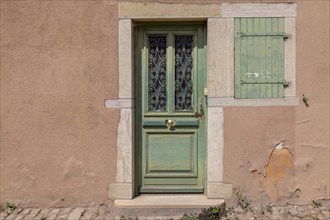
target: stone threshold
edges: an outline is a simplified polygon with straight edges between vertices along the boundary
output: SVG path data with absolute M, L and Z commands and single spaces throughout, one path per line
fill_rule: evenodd
M 209 199 L 204 195 L 183 195 L 179 194 L 167 195 L 159 195 L 151 194 L 149 195 L 142 195 L 135 198 L 131 200 L 114 200 L 115 207 L 120 208 L 207 208 L 211 206 L 216 206 L 220 205 L 224 203 L 224 199 Z
M 168 195 L 161 195 L 149 194 L 139 196 L 131 200 L 114 200 L 115 212 L 116 216 L 135 217 L 139 216 L 150 217 L 156 217 L 162 219 L 178 219 L 186 213 L 200 213 L 202 208 L 207 208 L 222 205 L 225 201 L 221 199 L 209 199 L 204 195 L 186 195 L 182 194 Z

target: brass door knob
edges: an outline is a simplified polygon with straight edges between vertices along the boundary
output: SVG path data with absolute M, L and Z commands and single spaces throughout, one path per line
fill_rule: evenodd
M 169 120 L 171 119 L 165 121 L 166 123 L 166 127 L 167 125 L 168 129 L 171 129 L 175 124 L 175 120 Z

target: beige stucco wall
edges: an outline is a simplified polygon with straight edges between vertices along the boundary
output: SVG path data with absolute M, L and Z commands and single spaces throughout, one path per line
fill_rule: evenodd
M 108 183 L 115 182 L 116 145 L 119 110 L 104 108 L 104 99 L 118 99 L 118 38 L 117 1 L 106 0 L 86 1 L 73 0 L 69 1 L 19 1 L 1 1 L 1 120 L 0 203 L 9 201 L 25 206 L 53 206 L 76 205 L 107 202 Z M 275 156 L 281 158 L 283 154 L 287 164 L 284 177 L 270 174 L 278 192 L 278 201 L 308 202 L 316 198 L 329 196 L 329 95 L 329 1 L 298 1 L 297 34 L 297 94 L 300 98 L 304 94 L 308 97 L 310 106 L 306 107 L 302 101 L 298 107 L 224 107 L 224 181 L 245 188 L 249 198 L 259 201 L 268 201 L 273 186 L 266 185 L 261 174 L 265 174 L 264 166 Z M 273 148 L 284 137 L 284 145 L 289 149 L 281 154 L 274 154 Z M 182 1 L 199 4 L 222 2 L 216 0 Z M 299 200 L 290 199 L 291 193 L 298 189 Z M 248 2 L 291 2 L 293 1 L 256 0 Z M 179 3 L 174 0 L 165 0 L 156 2 L 171 3 Z M 245 2 L 228 0 L 223 2 Z M 290 167 L 291 158 L 294 166 Z
M 329 86 L 330 75 L 329 70 L 329 15 L 329 1 L 302 1 L 299 5 L 297 12 L 307 16 L 298 17 L 297 24 L 297 71 L 298 79 L 297 94 L 301 95 L 305 94 L 309 99 L 310 108 L 306 108 L 302 103 L 295 111 L 296 115 L 295 127 L 296 145 L 295 153 L 296 185 L 301 191 L 300 200 L 307 201 L 319 197 L 330 197 L 330 169 L 329 165 L 330 161 L 329 126 L 329 104 L 330 95 Z
M 275 147 L 285 137 L 284 146 L 287 145 L 290 152 L 294 152 L 295 134 L 294 126 L 295 116 L 295 112 L 294 107 L 226 107 L 224 113 L 224 181 L 233 183 L 235 187 L 243 188 L 246 192 L 247 197 L 256 201 L 261 201 L 268 202 L 268 198 L 264 188 L 255 174 L 259 173 L 267 176 L 264 168 L 269 162 Z M 284 194 L 287 195 L 287 191 L 292 191 L 294 187 L 294 176 L 291 169 L 291 180 L 289 177 L 289 182 L 285 182 L 281 187 Z
M 1 188 L 1 203 L 11 201 L 17 204 L 35 206 L 60 206 L 70 204 L 82 204 L 99 203 L 107 200 L 107 184 L 114 181 L 115 171 L 117 125 L 119 118 L 119 110 L 104 109 L 104 99 L 118 97 L 117 33 L 117 3 L 110 1 L 1 1 Z
M 285 107 L 244 108 L 240 107 L 232 108 L 225 108 L 224 113 L 225 122 L 224 127 L 225 136 L 224 163 L 224 181 L 229 182 L 246 190 L 247 197 L 258 203 L 262 202 L 267 203 L 277 193 L 279 198 L 275 202 L 309 203 L 313 200 L 323 198 L 329 198 L 330 176 L 329 163 L 330 159 L 329 136 L 329 1 L 298 1 L 297 32 L 297 95 L 300 99 L 304 93 L 308 100 L 309 107 L 306 107 L 302 99 L 297 107 Z M 267 173 L 274 180 L 279 173 L 275 170 L 266 172 L 266 168 L 271 158 L 275 146 L 283 137 L 285 140 L 283 146 L 287 148 L 292 155 L 286 158 L 281 155 L 278 159 L 278 168 L 292 158 L 293 166 L 285 169 L 285 175 L 277 181 L 269 181 L 275 185 L 270 186 L 261 181 L 268 178 Z M 266 176 L 256 176 L 255 170 Z M 277 192 L 268 192 L 273 189 Z

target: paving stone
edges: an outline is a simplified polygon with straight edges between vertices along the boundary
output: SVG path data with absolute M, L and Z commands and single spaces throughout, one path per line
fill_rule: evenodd
M 20 214 L 24 209 L 20 207 L 19 207 L 15 209 L 15 212 L 18 214 Z
M 23 215 L 27 215 L 31 212 L 31 208 L 27 208 L 25 209 L 20 213 Z
M 95 213 L 91 213 L 91 212 L 88 213 L 84 212 L 86 213 L 82 216 L 81 216 L 80 220 L 90 220 L 96 218 L 96 214 Z
M 320 219 L 325 219 L 323 215 L 321 213 L 317 215 L 317 218 Z
M 305 208 L 307 209 L 305 210 L 311 210 L 315 208 L 311 205 L 307 205 Z
M 79 219 L 82 220 L 90 220 L 96 217 L 96 215 L 92 213 L 86 213 Z
M 290 209 L 290 215 L 295 216 L 299 213 L 298 212 L 296 209 L 292 209 L 291 211 Z
M 281 219 L 281 216 L 278 214 L 273 214 L 272 217 L 274 219 Z M 258 219 L 257 217 L 256 219 Z
M 102 204 L 102 205 L 85 208 L 81 207 L 77 208 L 64 207 L 66 208 L 41 209 L 35 208 L 34 209 L 28 208 L 24 209 L 18 208 L 12 212 L 8 213 L 8 209 L 0 213 L 0 220 L 39 220 L 45 217 L 49 220 L 111 220 L 116 219 L 120 220 L 120 216 L 114 216 L 114 209 L 112 204 L 108 205 Z M 229 210 L 233 210 L 225 219 L 229 220 L 233 219 L 304 219 L 323 219 L 328 220 L 330 216 L 329 207 L 319 208 L 311 207 L 310 205 L 300 206 L 288 205 L 290 206 L 272 206 L 273 213 L 269 213 L 264 209 L 264 214 L 261 213 L 262 207 L 252 207 L 251 210 L 246 213 L 240 207 L 234 207 Z M 135 219 L 144 220 L 167 220 L 172 219 L 174 220 L 179 219 L 183 216 L 170 217 L 164 216 L 141 216 L 128 218 L 126 215 L 126 219 L 137 220 Z
M 306 210 L 304 206 L 298 206 L 297 209 L 297 211 L 302 212 L 304 212 Z
M 245 214 L 245 219 L 254 219 L 254 213 L 249 212 Z
M 328 211 L 323 211 L 321 212 L 325 219 L 326 219 L 330 218 L 330 212 Z
M 79 220 L 82 215 L 84 214 L 85 210 L 84 208 L 76 208 L 69 214 L 68 219 L 69 220 Z
M 314 209 L 309 212 L 312 214 L 317 214 L 319 212 Z
M 234 210 L 234 212 L 238 213 L 242 213 L 245 211 L 240 207 L 236 207 Z
M 46 218 L 48 214 L 50 211 L 50 209 L 42 209 L 38 215 L 37 214 L 36 219 L 38 219 L 38 220 Z
M 108 210 L 108 206 L 104 205 L 101 205 L 98 210 L 98 214 L 101 215 L 105 215 L 106 214 Z
M 108 213 L 104 215 L 103 218 L 105 220 L 113 220 L 114 218 L 114 216 L 110 213 Z
M 71 208 L 65 208 L 61 209 L 61 210 L 59 214 L 56 218 L 56 220 L 66 220 L 68 216 L 69 215 L 71 210 L 73 209 Z
M 85 212 L 81 218 L 81 220 L 91 220 L 96 218 L 97 216 L 97 212 L 98 208 L 96 207 L 90 207 L 88 208 L 87 208 Z
M 0 220 L 2 220 L 9 215 L 5 212 L 1 212 L 0 215 Z
M 326 206 L 322 206 L 318 208 L 322 211 L 327 210 L 327 207 Z
M 25 215 L 18 215 L 16 219 L 14 220 L 23 220 L 25 217 Z
M 48 214 L 46 219 L 49 220 L 55 220 L 60 212 L 62 210 L 58 209 L 54 209 L 52 210 L 48 213 Z
M 35 218 L 39 213 L 41 210 L 42 209 L 34 208 L 33 208 L 25 218 L 28 219 L 35 219 Z
M 17 216 L 17 214 L 16 213 L 12 213 L 5 219 L 8 220 L 15 220 Z
M 9 220 L 13 220 L 17 218 L 17 216 L 24 210 L 21 208 L 16 208 L 16 209 L 10 212 L 7 211 L 7 216 L 6 220 L 8 219 Z

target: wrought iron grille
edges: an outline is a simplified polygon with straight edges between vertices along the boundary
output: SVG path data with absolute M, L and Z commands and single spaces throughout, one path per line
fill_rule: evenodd
M 192 48 L 193 36 L 189 35 L 179 35 L 175 37 L 175 111 L 192 111 L 192 93 L 193 89 L 192 76 Z
M 166 36 L 149 36 L 149 45 L 150 43 L 149 49 L 148 66 L 149 70 L 148 79 L 148 111 L 166 111 L 166 104 L 167 100 L 166 93 Z

